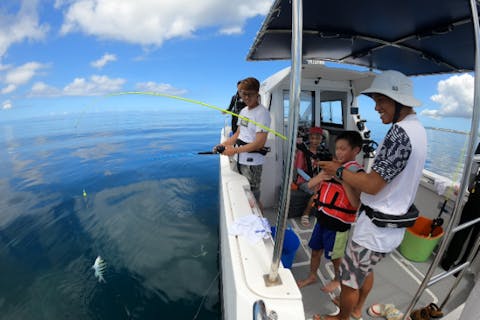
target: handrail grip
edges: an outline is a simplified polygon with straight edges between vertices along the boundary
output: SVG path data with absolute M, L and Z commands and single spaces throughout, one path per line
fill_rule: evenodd
M 253 305 L 253 320 L 268 320 L 266 309 L 264 301 L 260 299 L 260 300 L 255 301 Z
M 427 287 L 429 287 L 438 282 L 459 271 L 464 269 L 470 265 L 470 262 L 466 262 L 448 271 L 441 272 L 441 273 L 431 278 L 427 285 Z
M 480 222 L 480 217 L 479 217 L 475 219 L 459 225 L 454 228 L 453 227 L 452 233 L 454 233 L 460 231 L 469 227 L 475 224 Z

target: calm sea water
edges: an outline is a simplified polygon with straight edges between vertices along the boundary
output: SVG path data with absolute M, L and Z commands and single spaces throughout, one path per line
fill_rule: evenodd
M 464 164 L 468 135 L 455 132 L 450 132 L 429 128 L 427 128 L 427 160 L 425 166 L 425 168 L 429 170 L 458 182 L 461 178 Z M 367 126 L 372 133 L 372 139 L 379 143 L 380 143 L 390 127 L 390 125 L 386 125 L 374 122 L 367 122 Z
M 208 112 L 196 114 L 160 112 L 99 113 L 52 116 L 0 123 L 0 148 L 3 152 L 0 162 L 0 319 L 218 319 L 220 314 L 218 290 L 218 156 L 198 156 L 197 151 L 210 150 L 219 138 L 219 119 Z M 105 283 L 98 282 L 91 267 L 99 254 L 106 262 Z
M 58 115 L 0 122 L 0 147 L 3 152 L 0 162 L 0 313 L 2 319 L 220 319 L 218 259 L 218 156 L 199 156 L 197 151 L 208 151 L 218 140 L 223 118 L 212 112 L 187 113 L 161 110 L 154 112 L 123 112 Z M 451 177 L 467 136 L 428 129 L 429 157 L 427 168 Z M 98 283 L 91 268 L 97 255 L 102 256 L 108 265 L 105 273 L 106 283 Z M 379 141 L 389 127 L 367 123 L 375 140 Z

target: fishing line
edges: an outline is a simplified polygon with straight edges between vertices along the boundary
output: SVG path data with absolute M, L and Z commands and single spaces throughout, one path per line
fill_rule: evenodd
M 226 110 L 216 106 L 199 101 L 192 99 L 182 97 L 163 93 L 153 92 L 131 91 L 126 91 L 128 92 L 123 92 L 108 94 L 107 97 L 111 96 L 134 95 L 147 95 L 163 97 L 174 99 L 203 106 L 225 113 L 235 116 L 241 119 L 252 123 L 259 127 L 260 127 L 277 136 L 284 140 L 287 140 L 286 136 L 285 136 L 274 130 L 261 124 L 250 119 L 233 112 Z
M 192 320 L 198 319 L 197 318 L 198 316 L 201 310 L 201 309 L 205 302 L 207 296 L 212 286 L 215 282 L 218 277 L 219 277 L 220 273 L 220 270 L 215 276 L 207 289 L 203 297 L 195 315 L 194 316 Z

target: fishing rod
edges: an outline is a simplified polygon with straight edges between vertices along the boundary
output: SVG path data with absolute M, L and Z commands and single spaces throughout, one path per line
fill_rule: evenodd
M 107 97 L 111 96 L 134 95 L 147 95 L 164 97 L 178 100 L 203 106 L 235 116 L 243 120 L 250 122 L 263 129 L 279 137 L 284 140 L 287 140 L 286 136 L 285 136 L 278 132 L 264 125 L 246 117 L 242 116 L 241 115 L 219 107 L 199 101 L 191 99 L 173 95 L 163 93 L 155 92 L 131 91 L 124 92 L 120 92 L 116 93 L 108 94 Z
M 225 146 L 221 145 L 217 145 L 212 151 L 204 151 L 196 153 L 199 155 L 204 155 L 221 154 L 225 150 Z M 259 153 L 263 155 L 265 155 L 272 150 L 271 149 L 270 147 L 262 147 L 261 149 L 253 151 L 247 152 L 250 153 Z

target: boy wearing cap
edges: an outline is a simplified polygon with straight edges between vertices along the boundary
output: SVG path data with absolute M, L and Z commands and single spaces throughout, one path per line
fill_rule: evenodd
M 413 95 L 413 85 L 410 79 L 398 71 L 389 70 L 377 75 L 369 88 L 363 92 L 375 101 L 375 110 L 379 113 L 382 123 L 392 125 L 378 149 L 370 172 L 352 173 L 336 162 L 319 162 L 320 167 L 328 174 L 333 175 L 361 192 L 361 205 L 358 218 L 340 268 L 341 290 L 339 301 L 340 313 L 335 316 L 315 316 L 314 319 L 340 319 L 344 320 L 361 317 L 364 303 L 373 285 L 373 267 L 388 253 L 392 251 L 401 243 L 406 228 L 400 221 L 410 214 L 426 158 L 426 133 L 413 108 L 421 104 Z M 382 224 L 377 217 L 388 217 L 389 224 Z M 396 310 L 384 310 L 391 315 L 397 313 L 400 317 L 400 311 Z

